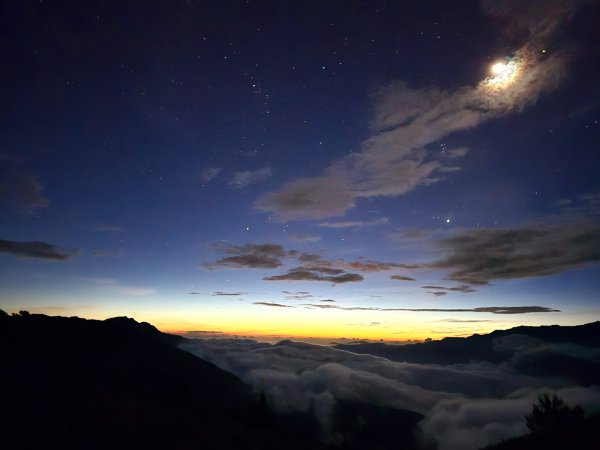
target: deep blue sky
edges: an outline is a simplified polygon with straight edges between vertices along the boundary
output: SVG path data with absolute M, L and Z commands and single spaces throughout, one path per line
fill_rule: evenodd
M 2 47 L 2 119 L 0 131 L 0 308 L 96 317 L 127 315 L 153 322 L 166 329 L 208 329 L 242 333 L 380 337 L 460 334 L 523 323 L 580 323 L 600 319 L 599 133 L 600 65 L 597 2 L 547 0 L 532 2 L 366 2 L 26 1 L 3 4 L 0 11 Z M 504 72 L 491 74 L 490 67 L 501 61 Z M 480 310 L 491 307 L 528 307 L 524 309 Z

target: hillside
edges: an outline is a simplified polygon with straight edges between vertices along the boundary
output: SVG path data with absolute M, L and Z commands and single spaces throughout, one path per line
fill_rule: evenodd
M 79 448 L 92 449 L 123 448 L 168 449 L 319 449 L 323 445 L 282 425 L 240 380 L 215 366 L 175 347 L 182 338 L 161 333 L 151 325 L 123 317 L 100 321 L 27 314 L 9 316 L 0 310 L 0 384 L 2 391 L 0 431 L 4 448 L 37 449 Z

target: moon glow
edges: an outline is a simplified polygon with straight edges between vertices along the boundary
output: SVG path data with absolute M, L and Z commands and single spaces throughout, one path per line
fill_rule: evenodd
M 504 61 L 498 61 L 492 64 L 489 69 L 490 76 L 483 80 L 482 84 L 485 89 L 492 92 L 506 89 L 519 80 L 521 77 L 523 69 L 523 65 L 519 58 L 514 58 Z

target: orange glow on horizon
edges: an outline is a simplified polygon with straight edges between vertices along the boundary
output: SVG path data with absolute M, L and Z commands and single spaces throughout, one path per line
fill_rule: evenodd
M 452 313 L 398 312 L 391 313 L 326 310 L 257 307 L 252 309 L 216 308 L 211 309 L 199 308 L 194 311 L 155 310 L 151 309 L 134 311 L 109 308 L 40 307 L 22 308 L 34 313 L 65 316 L 76 316 L 87 319 L 103 320 L 111 317 L 128 316 L 139 322 L 148 322 L 163 332 L 183 335 L 193 331 L 222 333 L 224 337 L 242 337 L 271 342 L 286 339 L 300 340 L 327 344 L 336 341 L 360 340 L 394 342 L 423 341 L 429 338 L 437 340 L 447 337 L 465 337 L 475 334 L 485 334 L 500 329 L 504 329 L 526 324 L 537 325 L 545 324 L 547 317 L 531 315 L 520 317 L 518 322 L 504 317 L 470 315 L 457 319 Z M 579 319 L 572 324 L 586 322 Z M 8 313 L 19 312 L 6 309 Z

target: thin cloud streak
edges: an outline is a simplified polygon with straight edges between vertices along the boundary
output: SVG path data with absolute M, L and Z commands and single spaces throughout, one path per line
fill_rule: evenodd
M 254 305 L 258 305 L 270 307 L 285 308 L 294 308 L 294 306 L 277 303 L 269 302 L 253 302 Z
M 392 312 L 396 311 L 419 312 L 463 312 L 482 313 L 503 314 L 501 315 L 512 314 L 541 313 L 557 312 L 561 312 L 560 310 L 539 306 L 498 306 L 467 308 L 390 308 L 368 307 L 344 307 L 335 305 L 303 304 L 302 306 L 311 307 L 321 309 L 336 309 L 348 311 L 373 311 Z
M 406 276 L 400 275 L 391 275 L 390 278 L 391 280 L 404 281 L 416 281 L 414 278 Z
M 259 183 L 267 179 L 272 175 L 272 170 L 268 165 L 260 169 L 252 171 L 245 171 L 235 172 L 232 178 L 229 182 L 230 186 L 237 189 L 241 189 L 249 186 L 255 184 Z
M 326 228 L 336 229 L 355 228 L 367 228 L 377 226 L 386 225 L 390 223 L 389 218 L 381 218 L 368 221 L 345 221 L 327 222 L 323 222 L 315 224 L 315 226 Z
M 278 275 L 262 278 L 266 281 L 316 281 L 329 282 L 333 284 L 336 284 L 352 282 L 359 282 L 365 280 L 360 274 L 344 273 L 336 275 L 323 275 L 314 271 L 299 269 L 292 269 L 285 274 Z
M 249 293 L 247 292 L 230 292 L 216 291 L 211 294 L 213 296 L 241 296 L 246 295 Z
M 51 244 L 40 241 L 27 241 L 29 242 L 20 241 L 0 240 L 0 252 L 13 254 L 15 256 L 23 258 L 54 260 L 67 260 L 73 257 L 75 253 L 68 253 Z

